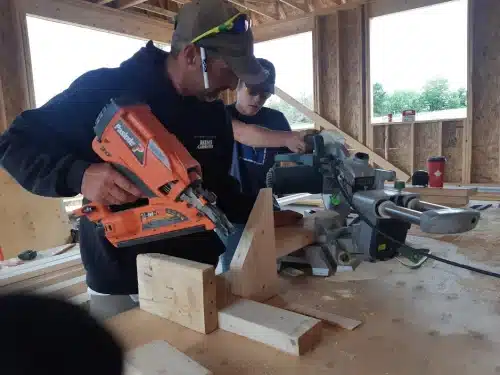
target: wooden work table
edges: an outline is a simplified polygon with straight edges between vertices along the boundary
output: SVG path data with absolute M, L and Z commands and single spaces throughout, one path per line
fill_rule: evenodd
M 277 304 L 282 300 L 304 304 L 351 318 L 362 320 L 364 324 L 351 332 L 325 324 L 322 341 L 314 350 L 301 357 L 293 357 L 244 338 L 220 330 L 208 335 L 203 335 L 137 309 L 119 315 L 109 320 L 107 324 L 122 341 L 127 351 L 158 339 L 165 340 L 217 375 L 254 374 L 279 375 L 328 374 L 351 375 L 431 375 L 500 374 L 500 306 L 498 302 L 500 287 L 498 280 L 479 276 L 430 261 L 418 270 L 407 269 L 395 260 L 373 264 L 364 263 L 353 273 L 336 275 L 329 279 L 301 277 L 281 280 L 281 293 L 271 301 Z M 452 244 L 415 236 L 412 240 L 422 246 L 431 246 L 435 254 L 464 262 L 463 250 Z M 482 261 L 487 264 L 497 256 L 492 253 L 488 256 L 482 253 Z

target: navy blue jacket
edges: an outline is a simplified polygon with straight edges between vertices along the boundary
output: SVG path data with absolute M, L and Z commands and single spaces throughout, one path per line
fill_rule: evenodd
M 40 108 L 23 112 L 0 138 L 0 164 L 27 190 L 38 195 L 50 197 L 70 197 L 80 193 L 82 178 L 85 170 L 90 164 L 102 161 L 93 151 L 91 145 L 94 135 L 93 126 L 100 111 L 114 98 L 125 96 L 137 98 L 147 103 L 157 117 L 185 146 L 202 167 L 204 186 L 218 195 L 218 205 L 234 223 L 245 223 L 256 197 L 242 195 L 237 181 L 229 175 L 234 141 L 231 122 L 222 102 L 206 103 L 192 97 L 183 97 L 178 94 L 166 74 L 166 59 L 168 55 L 150 42 L 130 59 L 122 63 L 120 67 L 100 69 L 86 73 L 74 81 L 69 88 Z M 206 232 L 119 249 L 115 248 L 95 230 L 95 225 L 83 218 L 80 224 L 80 239 L 82 259 L 87 271 L 87 283 L 94 290 L 101 293 L 118 294 L 137 294 L 137 283 L 135 257 L 138 253 L 157 252 L 177 256 L 205 263 L 216 264 L 219 254 L 225 250 L 223 244 L 214 232 Z M 212 148 L 197 146 L 210 143 Z
M 292 152 L 287 148 L 272 148 L 274 147 L 261 148 L 248 146 L 235 141 L 231 174 L 240 181 L 242 191 L 247 194 L 257 195 L 259 190 L 266 187 L 266 177 L 267 173 L 274 163 L 275 154 Z M 285 131 L 291 131 L 291 128 L 285 116 L 279 111 L 270 108 L 264 107 L 254 116 L 247 116 L 238 112 L 234 104 L 227 107 L 228 111 L 232 117 L 248 124 L 255 124 L 272 130 Z

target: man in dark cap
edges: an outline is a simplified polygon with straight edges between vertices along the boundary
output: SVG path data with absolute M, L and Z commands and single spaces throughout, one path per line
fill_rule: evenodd
M 94 123 L 100 112 L 112 99 L 121 97 L 134 98 L 148 104 L 154 114 L 164 126 L 180 140 L 195 159 L 201 164 L 205 188 L 217 194 L 218 205 L 233 223 L 245 223 L 256 196 L 242 194 L 236 180 L 229 175 L 234 140 L 231 121 L 221 101 L 214 101 L 223 90 L 236 88 L 239 79 L 251 87 L 257 86 L 266 80 L 267 74 L 253 55 L 253 38 L 248 17 L 224 0 L 195 0 L 184 5 L 178 13 L 170 54 L 163 51 L 150 42 L 117 68 L 90 71 L 78 78 L 64 91 L 39 108 L 21 113 L 6 132 L 0 137 L 0 163 L 24 188 L 35 194 L 48 197 L 69 197 L 82 193 L 86 201 L 110 205 L 118 205 L 135 201 L 142 195 L 140 190 L 110 165 L 104 162 L 93 152 L 91 144 L 94 137 Z M 91 298 L 90 311 L 103 319 L 136 306 L 137 281 L 136 256 L 141 253 L 161 253 L 215 265 L 225 246 L 214 232 L 204 232 L 122 248 L 114 248 L 88 219 L 82 218 L 80 225 L 80 246 Z M 275 218 L 278 224 L 296 219 L 285 212 Z
M 263 106 L 266 102 L 275 92 L 275 86 L 276 74 L 274 65 L 266 59 L 260 58 L 257 60 L 267 73 L 267 78 L 260 84 L 256 86 L 251 86 L 240 80 L 237 87 L 237 102 L 227 107 L 228 111 L 233 119 L 233 127 L 236 141 L 234 147 L 232 169 L 232 174 L 239 180 L 242 191 L 246 194 L 254 195 L 258 194 L 259 190 L 266 187 L 266 177 L 267 173 L 274 163 L 274 156 L 280 153 L 303 152 L 305 147 L 304 138 L 306 131 L 294 132 L 283 114 L 279 111 Z M 226 251 L 222 254 L 220 264 L 220 271 L 227 272 L 244 228 L 244 224 L 235 224 L 236 232 L 228 238 L 226 244 Z

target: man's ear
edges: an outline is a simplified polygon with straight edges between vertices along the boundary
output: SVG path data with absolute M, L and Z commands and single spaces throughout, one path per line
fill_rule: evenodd
M 183 57 L 185 61 L 188 66 L 194 66 L 198 67 L 200 65 L 199 58 L 199 49 L 193 44 L 189 44 L 182 50 Z

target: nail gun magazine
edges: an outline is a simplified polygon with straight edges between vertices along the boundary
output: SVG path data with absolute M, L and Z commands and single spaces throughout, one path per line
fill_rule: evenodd
M 96 136 L 92 144 L 93 149 L 102 160 L 111 164 L 141 190 L 144 197 L 133 203 L 116 206 L 108 206 L 90 202 L 74 212 L 76 216 L 85 216 L 97 225 L 112 245 L 116 247 L 125 247 L 152 241 L 186 235 L 197 232 L 214 230 L 219 236 L 226 237 L 233 231 L 233 227 L 224 214 L 216 205 L 216 195 L 203 188 L 202 173 L 200 165 L 174 135 L 170 133 L 154 115 L 146 104 L 115 99 L 103 109 L 97 120 L 94 128 Z

